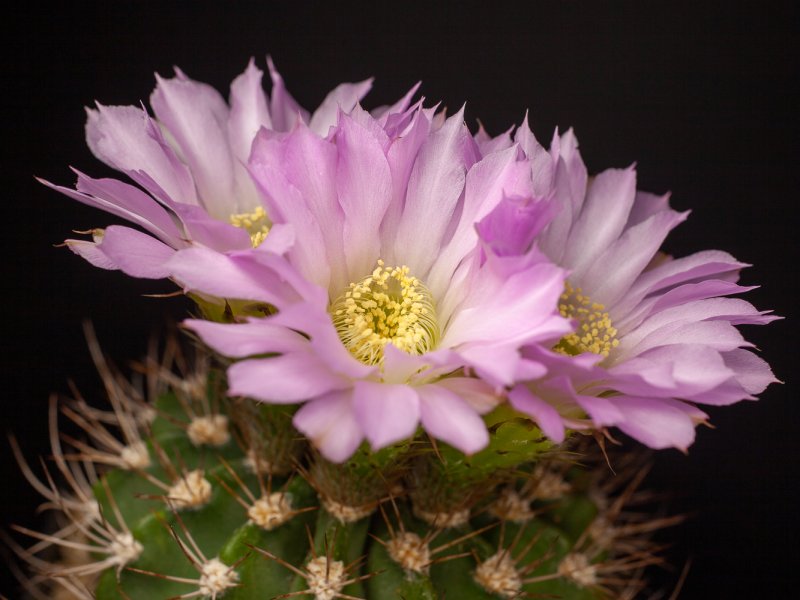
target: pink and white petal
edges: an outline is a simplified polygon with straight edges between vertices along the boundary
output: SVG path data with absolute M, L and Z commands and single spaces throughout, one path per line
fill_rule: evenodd
M 685 451 L 693 442 L 695 438 L 695 424 L 689 413 L 675 406 L 675 401 L 650 398 L 645 398 L 629 396 L 617 396 L 610 399 L 625 416 L 625 420 L 617 424 L 618 428 L 628 435 L 654 449 L 663 449 L 673 447 Z
M 392 105 L 378 107 L 372 110 L 371 114 L 378 122 L 381 126 L 385 126 L 389 117 L 406 112 L 411 103 L 412 99 L 417 92 L 421 85 L 421 80 L 411 87 L 405 95 Z
M 636 191 L 636 172 L 632 167 L 624 170 L 610 169 L 597 175 L 589 185 L 582 209 L 571 229 L 563 258 L 559 264 L 573 271 L 572 276 L 578 281 L 588 269 L 592 262 L 620 236 L 626 224 Z
M 325 366 L 313 353 L 291 353 L 270 358 L 242 360 L 228 367 L 229 395 L 249 397 L 269 403 L 286 404 L 306 401 L 333 391 L 347 389 L 350 385 L 349 381 L 326 370 Z
M 530 163 L 534 196 L 538 198 L 547 198 L 553 190 L 557 161 L 536 139 L 529 126 L 528 116 L 527 112 L 520 127 L 516 130 L 514 141 L 519 144 Z
M 304 404 L 293 417 L 293 425 L 310 440 L 326 459 L 336 463 L 344 462 L 354 453 L 364 438 L 363 434 L 355 418 L 353 406 L 353 390 L 344 390 L 326 394 Z
M 614 352 L 614 361 L 618 363 L 629 358 L 640 355 L 654 348 L 667 345 L 688 344 L 705 345 L 718 351 L 727 351 L 742 347 L 751 346 L 734 326 L 727 322 L 721 321 L 712 321 L 669 323 L 653 331 L 639 341 L 634 345 L 627 345 L 628 340 L 624 338 Z
M 295 252 L 302 254 L 304 267 L 321 283 L 325 272 L 332 278 L 331 288 L 342 290 L 348 283 L 342 231 L 344 216 L 337 199 L 336 183 L 337 154 L 335 145 L 316 136 L 304 124 L 298 124 L 288 135 L 277 137 L 265 130 L 260 131 L 254 142 L 249 166 L 266 200 L 269 214 L 274 221 L 292 224 L 297 230 L 310 233 L 299 237 Z
M 43 179 L 38 179 L 39 182 L 71 198 L 89 206 L 95 207 L 135 223 L 170 245 L 177 248 L 185 246 L 182 235 L 175 226 L 169 214 L 152 198 L 137 188 L 113 179 L 94 180 L 78 172 L 77 190 L 55 185 Z
M 732 282 L 714 279 L 694 283 L 687 283 L 671 289 L 665 293 L 648 298 L 643 301 L 630 312 L 616 319 L 616 309 L 612 308 L 609 312 L 620 337 L 624 336 L 639 325 L 651 315 L 673 307 L 704 299 L 743 293 L 756 289 L 758 286 L 741 286 Z
M 327 309 L 327 295 L 315 300 L 306 294 L 305 301 L 284 308 L 277 314 L 269 318 L 269 322 L 301 332 L 307 336 L 311 351 L 325 363 L 327 369 L 349 379 L 361 379 L 374 378 L 378 373 L 378 367 L 364 364 L 357 360 L 343 345 L 334 327 Z
M 629 351 L 652 333 L 669 325 L 708 321 L 722 321 L 734 324 L 762 324 L 775 319 L 757 310 L 749 303 L 740 299 L 716 297 L 689 302 L 674 306 L 652 314 L 637 327 L 626 334 L 620 342 L 620 347 L 627 349 L 619 355 L 628 355 Z
M 276 163 L 261 162 L 262 154 L 257 162 L 251 162 L 250 169 L 267 207 L 267 211 L 275 222 L 304 233 L 289 249 L 287 253 L 291 260 L 308 280 L 326 289 L 330 283 L 330 262 L 321 223 L 309 209 L 300 191 L 286 179 L 284 170 Z
M 692 283 L 711 278 L 734 282 L 738 280 L 738 274 L 741 269 L 750 265 L 740 262 L 727 253 L 715 250 L 708 250 L 699 252 L 683 258 L 666 260 L 654 267 L 645 271 L 631 288 L 627 298 L 618 304 L 615 311 L 621 314 L 627 314 L 647 295 L 667 290 L 681 284 Z
M 682 397 L 691 396 L 715 388 L 734 376 L 734 372 L 726 366 L 719 352 L 703 344 L 680 344 L 661 346 L 645 352 L 635 359 L 627 360 L 608 369 L 614 379 L 614 387 L 620 391 L 634 395 L 678 396 Z
M 572 329 L 569 322 L 561 317 L 552 318 L 556 313 L 557 301 L 563 291 L 564 273 L 561 269 L 549 263 L 536 263 L 515 273 L 509 265 L 522 263 L 514 258 L 491 257 L 472 283 L 469 293 L 461 307 L 455 311 L 441 342 L 441 347 L 454 348 L 463 343 L 484 341 L 495 342 L 516 340 L 521 343 L 553 336 L 555 340 Z
M 394 246 L 394 253 L 411 271 L 416 276 L 426 280 L 429 271 L 437 258 L 447 230 L 456 212 L 456 208 L 463 193 L 467 169 L 472 165 L 470 151 L 472 139 L 463 121 L 463 107 L 458 113 L 448 119 L 440 130 L 430 135 L 422 146 L 410 175 L 404 209 L 397 230 Z
M 274 305 L 280 308 L 301 300 L 300 294 L 275 270 L 251 260 L 238 259 L 238 257 L 224 255 L 207 248 L 198 247 L 177 252 L 168 262 L 167 267 L 174 278 L 187 290 L 198 291 L 221 298 L 229 298 L 259 301 Z
M 370 133 L 378 143 L 384 154 L 387 152 L 393 140 L 389 136 L 387 132 L 373 116 L 357 104 L 347 116 L 353 121 Z M 340 113 L 339 118 L 343 115 L 346 113 Z
M 624 419 L 624 415 L 614 403 L 603 397 L 599 396 L 589 396 L 574 394 L 574 400 L 588 415 L 596 427 L 605 427 L 615 425 Z
M 480 122 L 477 134 L 473 137 L 475 142 L 478 147 L 481 156 L 487 156 L 493 153 L 503 151 L 511 147 L 514 143 L 510 135 L 514 128 L 514 125 L 504 132 L 492 138 L 486 131 Z
M 557 130 L 552 138 L 550 155 L 555 162 L 555 172 L 552 179 L 554 197 L 559 209 L 553 221 L 545 232 L 541 235 L 540 246 L 544 252 L 559 264 L 563 264 L 564 257 L 571 228 L 581 211 L 586 196 L 587 178 L 587 170 L 580 155 L 576 138 L 571 129 L 559 138 Z M 534 182 L 537 176 L 533 173 Z M 541 189 L 548 189 L 542 185 Z
M 235 201 L 234 161 L 228 141 L 227 127 L 229 110 L 222 96 L 212 87 L 180 76 L 170 79 L 164 79 L 157 75 L 157 86 L 150 101 L 157 117 L 173 136 L 191 170 L 203 205 L 212 216 L 225 221 L 238 210 Z
M 235 213 L 250 213 L 261 204 L 257 191 L 246 167 L 250 153 L 253 140 L 261 127 L 271 128 L 272 124 L 267 105 L 267 99 L 262 87 L 262 71 L 255 67 L 252 57 L 244 73 L 235 79 L 231 85 L 230 99 L 231 107 L 227 125 L 228 139 L 232 154 L 233 162 L 236 205 Z
M 603 304 L 610 309 L 619 299 L 624 298 L 631 286 L 651 261 L 669 232 L 687 218 L 688 212 L 680 213 L 669 211 L 655 214 L 648 219 L 628 229 L 593 261 L 582 277 L 573 279 L 573 285 L 591 291 L 592 300 Z
M 506 197 L 530 198 L 532 191 L 530 184 L 530 168 L 527 162 L 518 160 L 518 150 L 516 146 L 490 155 L 471 167 L 466 175 L 462 212 L 454 234 L 442 249 L 426 280 L 427 284 L 435 297 L 441 297 L 459 263 L 477 246 L 478 238 L 475 225 L 495 211 Z
M 348 116 L 340 113 L 339 124 L 335 138 L 338 155 L 336 178 L 339 204 L 344 214 L 344 224 L 345 254 L 351 281 L 357 281 L 371 272 L 380 256 L 381 246 L 380 225 L 391 199 L 392 182 L 390 168 L 379 142 L 371 133 Z
M 406 383 L 411 379 L 413 375 L 421 371 L 427 367 L 428 363 L 423 356 L 413 355 L 399 349 L 391 343 L 384 346 L 384 350 L 383 373 L 382 378 L 385 383 L 394 384 L 401 384 Z
M 349 113 L 356 105 L 370 90 L 374 79 L 370 78 L 357 83 L 342 83 L 329 93 L 311 117 L 309 127 L 313 132 L 322 137 L 327 137 L 330 128 L 336 124 L 338 112 Z
M 504 399 L 490 386 L 485 382 L 477 378 L 459 377 L 448 377 L 438 381 L 437 385 L 445 388 L 456 394 L 467 403 L 479 414 L 486 414 L 498 406 Z
M 669 204 L 670 194 L 658 195 L 637 190 L 635 199 L 626 226 L 626 230 L 648 219 L 656 214 L 670 210 Z
M 266 98 L 262 85 L 263 72 L 255 66 L 255 61 L 251 58 L 245 71 L 232 82 L 230 90 L 230 110 L 228 124 L 228 134 L 230 146 L 234 157 L 241 163 L 246 164 L 249 158 L 253 139 L 262 126 L 271 129 L 272 125 Z
M 733 370 L 736 380 L 749 394 L 759 394 L 770 384 L 779 382 L 766 362 L 752 352 L 745 350 L 734 350 L 722 353 L 722 357 L 727 367 Z
M 206 344 L 221 354 L 228 357 L 241 358 L 253 355 L 271 353 L 294 353 L 308 351 L 308 340 L 302 335 L 288 328 L 272 323 L 270 319 L 252 319 L 245 323 L 219 323 L 198 319 L 188 319 L 182 322 L 182 326 L 194 331 L 202 340 Z
M 419 398 L 416 391 L 411 386 L 379 383 L 368 381 L 357 381 L 354 388 L 354 406 L 357 421 L 369 442 L 375 450 L 410 437 L 415 433 L 420 417 Z
M 289 93 L 286 88 L 282 77 L 278 72 L 275 67 L 271 57 L 267 55 L 267 63 L 272 83 L 272 87 L 270 105 L 270 113 L 274 130 L 281 132 L 289 131 L 297 124 L 298 120 L 307 124 L 309 121 L 309 113 L 301 107 Z
M 177 251 L 151 236 L 130 228 L 122 226 L 111 226 L 106 228 L 102 240 L 99 245 L 105 255 L 121 270 L 127 275 L 140 278 L 159 279 L 169 277 L 170 272 L 166 264 Z
M 190 204 L 197 204 L 193 178 L 187 166 L 179 161 L 171 148 L 162 144 L 158 136 L 153 136 L 150 120 L 144 110 L 133 106 L 104 106 L 97 103 L 97 109 L 87 109 L 86 137 L 89 147 L 94 155 L 107 164 L 132 176 L 139 172 L 146 173 L 165 194 L 174 201 Z
M 517 385 L 508 394 L 511 405 L 517 410 L 531 417 L 537 424 L 544 434 L 556 443 L 562 443 L 565 438 L 565 429 L 563 419 L 555 408 L 543 400 L 537 397 L 524 385 Z
M 171 206 L 183 225 L 186 232 L 185 240 L 222 252 L 251 249 L 252 245 L 250 237 L 246 230 L 216 219 L 212 217 L 201 207 L 175 203 Z
M 65 244 L 71 251 L 84 259 L 92 265 L 96 267 L 108 270 L 120 270 L 114 261 L 103 252 L 98 243 L 93 241 L 70 239 L 66 239 Z
M 487 446 L 489 439 L 488 431 L 483 421 L 471 406 L 450 390 L 444 387 L 435 384 L 421 386 L 416 389 L 420 399 L 420 418 L 424 428 L 430 434 L 467 454 L 472 454 L 481 450 Z
M 467 343 L 457 348 L 457 352 L 465 364 L 475 370 L 479 377 L 496 386 L 504 386 L 512 384 L 520 379 L 520 367 L 521 357 L 518 344 Z
M 397 264 L 394 242 L 405 205 L 409 178 L 420 148 L 427 138 L 431 124 L 424 111 L 420 107 L 414 114 L 413 119 L 406 134 L 394 140 L 387 152 L 387 160 L 389 164 L 392 176 L 392 199 L 385 214 L 381 229 L 381 237 L 386 241 L 382 250 L 382 255 L 389 264 Z
M 504 197 L 502 202 L 488 215 L 473 227 L 483 245 L 491 249 L 492 253 L 499 256 L 513 256 L 527 254 L 532 247 L 536 237 L 554 216 L 556 209 L 555 203 L 548 201 L 531 201 L 527 198 L 515 198 Z

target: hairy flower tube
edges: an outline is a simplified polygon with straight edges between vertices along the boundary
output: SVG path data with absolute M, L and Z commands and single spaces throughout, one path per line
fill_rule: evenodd
M 528 345 L 551 345 L 570 331 L 569 321 L 560 315 L 556 306 L 564 285 L 564 272 L 534 248 L 515 256 L 501 256 L 483 243 L 474 225 L 510 196 L 527 205 L 541 227 L 549 217 L 551 204 L 535 197 L 530 178 L 531 164 L 516 146 L 482 154 L 458 112 L 442 123 L 419 104 L 382 123 L 359 107 L 339 114 L 337 122 L 324 140 L 300 122 L 288 133 L 260 130 L 248 165 L 274 223 L 269 244 L 244 252 L 221 254 L 198 248 L 179 251 L 167 264 L 174 278 L 192 292 L 265 303 L 278 311 L 275 315 L 226 324 L 192 319 L 185 324 L 220 354 L 240 359 L 228 369 L 230 393 L 273 403 L 304 403 L 293 422 L 332 461 L 346 460 L 365 438 L 376 449 L 414 435 L 420 423 L 428 433 L 470 454 L 488 443 L 488 433 L 480 415 L 497 405 L 506 386 L 545 374 L 542 367 L 522 358 L 521 349 Z
M 722 251 L 702 251 L 677 260 L 658 251 L 668 233 L 688 216 L 670 209 L 667 197 L 637 191 L 635 169 L 609 169 L 589 179 L 572 131 L 554 137 L 549 151 L 538 145 L 525 120 L 514 140 L 531 160 L 535 188 L 550 189 L 556 216 L 534 240 L 546 255 L 569 272 L 559 303 L 559 312 L 574 323 L 574 330 L 551 348 L 529 347 L 524 355 L 547 368 L 547 375 L 514 387 L 509 394 L 511 405 L 534 418 L 551 439 L 563 441 L 566 428 L 603 428 L 613 426 L 653 448 L 675 447 L 684 450 L 693 442 L 695 425 L 707 418 L 696 404 L 725 405 L 754 397 L 775 379 L 768 365 L 751 351 L 736 325 L 765 324 L 776 319 L 740 299 L 726 297 L 753 289 L 736 284 L 740 269 L 747 266 Z M 507 201 L 479 225 L 489 246 L 508 255 L 526 252 L 534 238 L 522 222 L 535 216 L 525 215 L 525 209 Z
M 93 241 L 69 239 L 66 246 L 97 267 L 120 270 L 134 277 L 163 278 L 170 275 L 163 265 L 177 249 L 200 246 L 222 252 L 247 249 L 263 242 L 272 223 L 245 167 L 255 134 L 262 127 L 275 131 L 288 131 L 300 120 L 318 135 L 324 135 L 335 120 L 338 109 L 350 110 L 370 90 L 371 80 L 341 84 L 330 93 L 312 115 L 300 107 L 287 91 L 281 76 L 268 58 L 272 89 L 269 98 L 261 87 L 262 74 L 253 61 L 231 84 L 229 104 L 212 86 L 192 80 L 179 69 L 171 80 L 156 76 L 157 85 L 149 100 L 155 117 L 137 106 L 103 106 L 87 109 L 86 140 L 92 152 L 101 161 L 129 176 L 139 187 L 114 179 L 94 179 L 78 171 L 76 189 L 41 182 L 83 203 L 109 212 L 141 227 L 147 233 L 128 227 L 115 225 L 93 231 Z M 408 98 L 400 101 L 399 109 L 406 107 Z

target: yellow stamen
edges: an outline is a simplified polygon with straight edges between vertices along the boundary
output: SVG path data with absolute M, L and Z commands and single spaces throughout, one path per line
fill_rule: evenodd
M 417 278 L 410 275 L 408 266 L 386 267 L 382 260 L 378 260 L 376 267 L 370 275 L 356 283 L 351 283 L 348 290 L 332 304 L 330 310 L 334 324 L 343 343 L 354 356 L 363 363 L 374 365 L 382 363 L 384 346 L 391 343 L 399 349 L 410 354 L 420 355 L 434 348 L 438 340 L 439 332 L 433 300 L 430 292 Z
M 575 331 L 563 337 L 555 347 L 556 352 L 569 355 L 576 355 L 586 352 L 590 352 L 607 357 L 612 349 L 618 346 L 617 331 L 613 326 L 610 317 L 603 304 L 592 302 L 589 296 L 584 294 L 580 288 L 573 288 L 570 283 L 566 281 L 564 292 L 559 299 L 559 311 L 563 317 L 576 320 L 578 325 Z
M 240 213 L 230 215 L 229 222 L 235 226 L 246 230 L 249 234 L 251 239 L 251 243 L 254 248 L 259 246 L 265 240 L 270 228 L 270 224 L 266 212 L 263 207 L 259 206 L 249 213 Z

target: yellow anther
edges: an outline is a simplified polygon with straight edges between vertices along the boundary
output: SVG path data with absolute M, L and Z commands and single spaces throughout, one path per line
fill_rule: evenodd
M 347 291 L 331 305 L 330 310 L 335 327 L 345 347 L 359 360 L 367 364 L 376 365 L 382 363 L 384 346 L 391 343 L 399 349 L 410 354 L 420 355 L 434 348 L 438 340 L 439 332 L 433 299 L 427 288 L 415 277 L 411 276 L 408 266 L 386 267 L 383 260 L 377 260 L 377 266 L 370 275 L 356 283 L 351 283 Z
M 270 228 L 270 223 L 266 213 L 263 207 L 257 206 L 253 212 L 249 213 L 240 213 L 230 215 L 229 222 L 235 226 L 246 230 L 250 236 L 252 247 L 257 247 L 265 240 Z
M 607 357 L 612 349 L 618 346 L 617 332 L 603 304 L 594 302 L 579 288 L 573 288 L 570 283 L 566 282 L 564 291 L 560 298 L 558 308 L 563 317 L 573 319 L 578 322 L 577 330 L 563 337 L 554 349 L 562 354 L 573 355 L 590 352 Z

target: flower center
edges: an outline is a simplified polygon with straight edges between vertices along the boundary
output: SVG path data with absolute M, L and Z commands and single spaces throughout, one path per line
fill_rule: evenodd
M 386 267 L 382 260 L 378 260 L 376 268 L 369 276 L 356 283 L 351 283 L 348 290 L 330 306 L 330 310 L 335 327 L 344 345 L 357 359 L 366 364 L 374 365 L 382 363 L 384 348 L 388 343 L 409 354 L 421 355 L 434 348 L 438 340 L 439 334 L 432 294 L 416 277 L 410 276 L 408 266 Z
M 620 343 L 616 337 L 617 331 L 613 326 L 608 313 L 602 304 L 592 302 L 589 296 L 582 293 L 581 288 L 573 288 L 570 283 L 566 281 L 564 290 L 559 301 L 559 311 L 563 317 L 576 320 L 578 324 L 576 331 L 564 336 L 555 347 L 555 351 L 568 355 L 576 355 L 587 352 L 591 352 L 607 357 L 612 349 Z
M 263 207 L 259 206 L 249 213 L 245 213 L 231 214 L 228 221 L 235 226 L 246 230 L 250 236 L 252 247 L 257 247 L 265 240 L 270 228 L 270 223 L 266 213 Z

